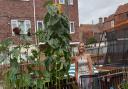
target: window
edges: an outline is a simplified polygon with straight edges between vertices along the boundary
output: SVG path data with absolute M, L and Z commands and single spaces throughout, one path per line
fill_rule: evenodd
M 59 4 L 65 4 L 65 0 L 59 0 Z
M 37 21 L 37 30 L 43 30 L 44 27 L 43 22 L 44 21 Z
M 13 29 L 16 27 L 18 27 L 18 21 L 16 20 L 11 20 L 11 24 L 12 32 L 13 37 L 14 35 Z
M 21 30 L 20 34 L 27 34 L 29 29 L 31 28 L 31 25 L 30 20 L 11 20 L 11 24 L 12 32 L 13 37 L 14 35 L 13 29 L 16 27 L 19 27 Z
M 75 33 L 75 31 L 74 22 L 72 20 L 70 23 L 70 31 L 71 35 L 73 33 Z
M 114 20 L 112 20 L 111 22 L 111 26 L 113 29 L 114 25 Z
M 68 0 L 69 5 L 73 5 L 73 0 Z

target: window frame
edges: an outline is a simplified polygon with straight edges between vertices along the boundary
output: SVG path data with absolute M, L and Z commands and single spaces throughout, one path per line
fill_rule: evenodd
M 75 32 L 75 22 L 74 21 L 70 21 L 70 34 L 74 34 Z M 74 29 L 73 33 L 71 29 L 71 24 L 73 24 L 73 31 Z
M 36 26 L 38 32 L 39 28 L 38 23 L 41 22 L 42 24 L 42 31 L 44 27 L 44 24 L 42 20 L 37 20 L 36 23 L 37 28 Z
M 16 19 L 12 19 L 11 22 L 12 35 L 12 36 L 16 36 L 15 35 L 13 31 L 14 28 L 16 28 L 12 25 L 15 24 L 17 25 L 15 26 L 19 28 L 19 25 L 20 21 L 23 21 L 24 26 L 24 30 L 26 30 L 22 33 L 27 34 L 27 24 L 29 23 L 31 29 L 31 20 L 24 20 Z
M 14 20 L 11 20 L 11 26 L 12 36 L 16 36 L 15 35 L 13 31 L 14 28 L 18 27 L 18 20 L 14 19 L 16 20 L 12 19 Z M 14 23 L 12 22 L 15 22 L 16 27 L 13 26 Z
M 71 5 L 75 4 L 74 3 L 74 0 L 68 0 L 68 4 Z
M 115 21 L 113 20 L 111 20 L 111 28 L 114 28 L 115 24 Z
M 62 0 L 59 0 L 59 4 L 65 4 L 65 0 L 63 0 L 63 2 L 60 1 Z

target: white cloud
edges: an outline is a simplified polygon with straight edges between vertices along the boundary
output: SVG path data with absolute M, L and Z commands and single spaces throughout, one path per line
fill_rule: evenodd
M 105 17 L 110 15 L 114 13 L 120 4 L 121 5 L 125 3 L 128 3 L 128 0 L 78 0 L 79 4 L 79 15 L 80 23 L 92 23 L 92 19 L 94 23 L 97 23 L 99 17 Z

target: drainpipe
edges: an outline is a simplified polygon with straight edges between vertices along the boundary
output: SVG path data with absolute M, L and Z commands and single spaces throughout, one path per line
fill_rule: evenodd
M 35 0 L 33 0 L 33 14 L 34 18 L 33 16 L 34 21 L 34 25 L 35 33 L 37 32 L 36 25 L 36 17 L 35 4 Z M 37 45 L 37 38 L 35 34 L 35 39 Z

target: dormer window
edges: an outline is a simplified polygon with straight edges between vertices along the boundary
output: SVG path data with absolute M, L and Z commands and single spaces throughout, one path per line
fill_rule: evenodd
M 112 20 L 111 23 L 111 28 L 115 27 L 114 26 L 114 20 Z

